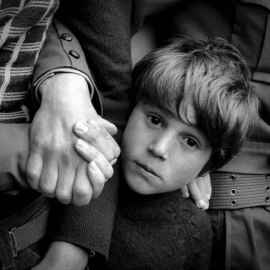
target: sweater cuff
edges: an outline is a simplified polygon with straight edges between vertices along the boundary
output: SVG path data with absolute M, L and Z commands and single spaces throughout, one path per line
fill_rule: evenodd
M 84 73 L 78 70 L 70 68 L 57 68 L 49 71 L 40 76 L 33 84 L 33 88 L 32 93 L 33 91 L 32 98 L 32 102 L 37 109 L 39 107 L 41 102 L 41 98 L 39 92 L 39 88 L 42 82 L 58 73 L 71 73 L 80 75 L 86 79 L 89 88 L 90 96 L 91 99 L 94 107 L 99 115 L 102 115 L 103 111 L 102 110 L 101 100 L 99 92 L 98 93 L 97 88 L 93 81 Z

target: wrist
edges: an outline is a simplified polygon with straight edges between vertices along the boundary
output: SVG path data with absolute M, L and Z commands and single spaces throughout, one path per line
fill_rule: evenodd
M 79 74 L 73 73 L 57 73 L 52 76 L 48 77 L 40 84 L 38 89 L 38 93 L 41 98 L 42 102 L 50 101 L 49 102 L 54 100 L 59 97 L 62 97 L 62 100 L 65 100 L 64 97 L 69 96 L 74 96 L 79 94 L 84 96 L 83 97 L 91 100 L 87 81 L 84 77 Z
M 77 74 L 67 73 L 60 73 L 53 75 L 55 76 L 46 79 L 40 86 L 41 106 L 44 112 L 48 113 L 57 117 L 62 117 L 62 116 L 67 118 L 71 117 L 73 119 L 68 119 L 71 120 L 78 121 L 79 119 L 75 118 L 79 115 L 82 116 L 86 119 L 91 116 L 92 112 L 96 112 L 93 107 L 87 82 L 83 76 Z

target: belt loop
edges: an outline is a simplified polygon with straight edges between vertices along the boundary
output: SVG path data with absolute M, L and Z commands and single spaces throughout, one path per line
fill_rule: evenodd
M 12 251 L 14 257 L 16 257 L 18 253 L 17 244 L 16 238 L 13 232 L 16 228 L 12 228 L 9 232 L 10 244 Z
M 0 251 L 1 249 L 0 256 L 0 270 L 5 270 L 10 269 L 8 270 L 14 269 L 15 265 L 14 264 L 14 253 L 11 241 L 10 233 L 6 228 L 2 227 L 0 227 Z
M 232 253 L 231 255 L 232 249 L 231 251 L 232 236 L 231 231 L 232 233 L 232 224 L 231 211 L 225 211 L 226 233 L 226 241 L 225 246 L 226 250 L 225 265 L 225 270 L 230 270 L 231 268 L 231 263 Z

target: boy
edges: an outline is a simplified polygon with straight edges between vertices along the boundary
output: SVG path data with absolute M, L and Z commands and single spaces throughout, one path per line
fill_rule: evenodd
M 236 48 L 218 38 L 208 42 L 198 41 L 180 37 L 167 46 L 149 54 L 136 65 L 133 73 L 134 89 L 137 94 L 137 102 L 124 131 L 122 143 L 122 164 L 123 174 L 126 184 L 122 183 L 118 207 L 115 218 L 109 261 L 103 264 L 89 265 L 98 269 L 208 269 L 210 261 L 212 234 L 209 218 L 205 212 L 199 209 L 193 202 L 182 197 L 180 188 L 197 177 L 201 177 L 222 166 L 236 155 L 244 141 L 247 133 L 256 120 L 258 111 L 258 99 L 248 85 L 248 71 L 245 61 Z M 84 158 L 90 161 L 87 143 L 79 140 L 75 147 Z M 78 133 L 75 128 L 75 134 L 87 141 L 87 134 Z

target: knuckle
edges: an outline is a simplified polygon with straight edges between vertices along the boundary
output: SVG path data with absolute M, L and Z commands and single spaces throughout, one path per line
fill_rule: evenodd
M 96 129 L 95 129 L 92 125 L 89 129 L 88 135 L 91 140 L 93 143 L 97 141 L 100 135 Z
M 119 146 L 116 142 L 112 142 L 114 143 L 110 143 L 110 149 L 112 153 L 113 157 L 114 158 L 118 158 L 121 152 L 121 150 Z
M 88 166 L 87 168 L 87 172 L 89 180 L 91 181 L 91 185 L 93 186 L 93 189 L 97 189 L 96 188 L 100 183 L 104 183 L 105 181 L 106 173 L 99 171 L 95 171 L 94 175 L 92 172 L 93 172 L 91 166 Z
M 60 189 L 62 190 L 57 189 L 55 193 L 56 198 L 62 203 L 65 204 L 69 204 L 71 201 L 71 197 L 70 193 L 66 190 Z
M 79 200 L 83 200 L 88 198 L 89 196 L 91 199 L 92 192 L 91 188 L 88 188 L 84 186 L 77 186 L 75 187 L 74 188 L 74 197 L 78 198 Z
M 70 154 L 71 147 L 67 144 L 58 144 L 54 146 L 51 146 L 52 151 L 56 154 L 56 155 L 65 157 L 68 156 L 69 152 Z
M 120 156 L 121 150 L 119 146 L 117 145 L 116 149 L 115 150 L 115 157 L 118 158 Z
M 91 200 L 93 192 L 92 189 L 89 184 L 89 186 L 88 188 L 84 187 L 79 187 L 78 185 L 75 189 L 74 187 L 73 196 L 73 204 L 78 205 L 76 206 L 81 206 L 89 204 Z
M 40 140 L 40 137 L 38 136 L 34 136 L 36 137 L 32 138 L 31 143 L 31 148 L 42 148 L 45 143 L 45 140 Z
M 39 171 L 34 169 L 35 168 L 28 168 L 26 172 L 26 175 L 28 182 L 32 187 L 33 184 L 33 186 L 37 185 L 37 184 L 39 181 L 40 177 L 40 173 Z
M 92 198 L 98 198 L 100 195 L 103 189 L 103 188 L 102 186 L 100 190 L 95 190 L 97 191 L 93 192 Z
M 99 157 L 100 159 L 100 152 L 96 149 L 93 147 L 91 149 L 91 155 L 93 159 L 94 160 L 98 160 Z
M 80 199 L 74 198 L 73 203 L 74 205 L 79 206 L 84 206 L 89 204 L 91 200 L 92 196 L 91 197 L 83 198 L 85 199 Z
M 47 194 L 45 195 L 49 197 L 54 196 L 54 193 L 55 189 L 53 185 L 52 184 L 48 184 L 46 181 L 46 183 L 42 182 L 39 184 L 39 188 L 42 193 Z
M 105 176 L 106 179 L 110 179 L 113 175 L 114 174 L 114 170 L 112 166 L 109 166 L 107 169 Z
M 105 183 L 105 178 L 104 181 L 100 182 L 99 181 L 99 185 L 98 183 L 93 190 L 93 192 L 92 197 L 95 198 L 99 197 L 104 187 Z
M 107 159 L 109 162 L 113 160 L 115 157 L 115 155 L 112 149 L 110 148 L 108 148 L 107 155 Z

